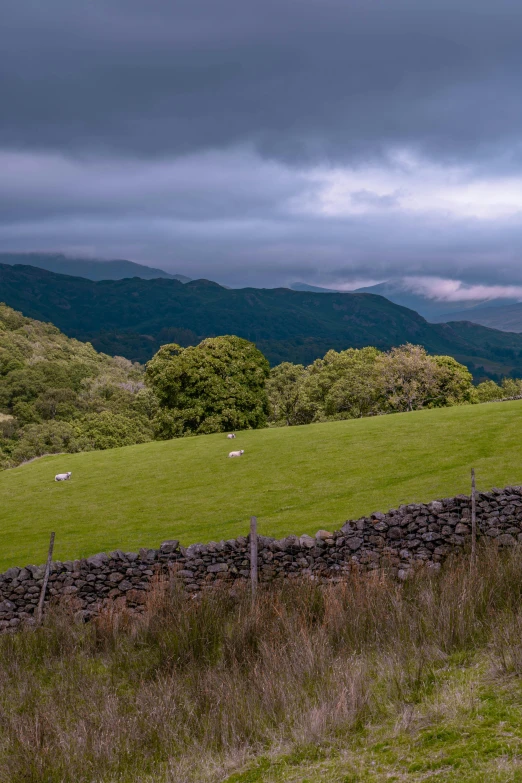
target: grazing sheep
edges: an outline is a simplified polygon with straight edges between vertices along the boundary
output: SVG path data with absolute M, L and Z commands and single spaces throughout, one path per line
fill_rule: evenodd
M 229 458 L 235 457 L 239 457 L 243 455 L 244 454 L 244 450 L 239 450 L 237 451 L 233 451 L 228 454 Z
M 237 436 L 233 433 L 229 434 L 227 436 L 228 439 L 235 439 L 236 437 Z
M 55 475 L 55 481 L 62 481 L 69 480 L 72 474 L 71 472 L 66 472 L 68 473 L 63 473 Z

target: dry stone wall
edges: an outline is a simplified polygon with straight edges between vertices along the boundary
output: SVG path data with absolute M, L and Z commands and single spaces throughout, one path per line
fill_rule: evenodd
M 264 584 L 282 578 L 308 577 L 326 581 L 340 580 L 354 570 L 365 571 L 386 568 L 400 579 L 406 579 L 413 569 L 422 566 L 437 569 L 448 554 L 465 550 L 470 540 L 471 503 L 469 495 L 458 496 L 424 504 L 402 505 L 398 509 L 347 522 L 337 531 L 320 531 L 313 537 L 292 535 L 280 540 L 259 536 L 258 549 L 259 581 Z M 239 537 L 231 540 L 182 547 L 177 540 L 166 541 L 157 549 L 142 549 L 137 553 L 126 553 L 120 550 L 95 555 L 86 559 L 52 563 L 45 605 L 66 601 L 74 610 L 79 619 L 89 620 L 108 605 L 125 606 L 137 612 L 143 611 L 153 579 L 167 577 L 179 582 L 185 591 L 193 594 L 220 584 L 232 585 L 247 581 L 250 575 L 249 537 Z M 511 547 L 522 542 L 522 486 L 499 489 L 477 494 L 477 514 L 478 536 L 489 538 L 501 547 Z M 44 566 L 29 565 L 23 568 L 13 567 L 0 575 L 0 630 L 11 630 L 25 623 L 32 623 L 44 578 Z

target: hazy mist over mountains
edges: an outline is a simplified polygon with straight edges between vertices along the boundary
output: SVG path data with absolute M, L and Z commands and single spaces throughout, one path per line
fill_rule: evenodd
M 182 282 L 188 282 L 191 278 L 181 275 L 168 273 L 164 270 L 135 263 L 124 259 L 108 260 L 69 257 L 63 254 L 43 253 L 0 253 L 0 264 L 14 265 L 19 264 L 32 266 L 60 274 L 82 277 L 93 281 L 104 280 L 115 280 L 136 277 L 143 279 L 154 279 L 159 278 L 176 279 Z
M 399 278 L 372 285 L 352 289 L 352 292 L 377 294 L 383 296 L 394 303 L 416 311 L 430 322 L 442 322 L 467 320 L 500 329 L 504 329 L 502 314 L 505 307 L 517 305 L 522 297 L 510 296 L 469 298 L 470 289 L 462 288 L 463 297 L 458 299 L 458 291 L 452 293 L 452 299 L 438 297 L 435 291 L 430 295 L 429 279 L 423 278 L 424 287 L 412 279 Z M 326 288 L 298 282 L 290 284 L 291 290 L 321 293 L 339 293 L 341 289 Z M 495 323 L 485 321 L 493 308 L 496 314 Z

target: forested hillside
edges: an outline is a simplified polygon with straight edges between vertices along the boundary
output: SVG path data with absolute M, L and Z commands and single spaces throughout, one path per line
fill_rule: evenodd
M 184 346 L 196 344 L 206 337 L 232 333 L 254 342 L 273 365 L 286 361 L 308 364 L 328 351 L 371 346 L 384 350 L 407 343 L 422 345 L 429 353 L 449 355 L 466 364 L 478 379 L 484 376 L 499 377 L 512 374 L 522 377 L 522 335 L 504 333 L 467 323 L 431 324 L 414 312 L 373 294 L 323 294 L 292 291 L 288 289 L 250 289 L 230 290 L 205 280 L 192 281 L 186 284 L 166 279 L 145 280 L 135 279 L 94 282 L 85 279 L 60 275 L 27 266 L 0 265 L 0 299 L 29 316 L 54 323 L 69 336 L 91 341 L 96 349 L 112 355 L 118 354 L 145 363 L 164 343 L 175 342 Z
M 66 337 L 55 326 L 30 319 L 0 303 L 0 469 L 46 453 L 83 451 L 144 442 L 152 438 L 151 418 L 154 412 L 154 394 L 144 387 L 142 367 L 122 357 L 113 358 L 97 352 L 91 345 Z

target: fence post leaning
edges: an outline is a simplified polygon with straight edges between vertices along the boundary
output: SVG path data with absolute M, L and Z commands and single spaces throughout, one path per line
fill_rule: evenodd
M 250 522 L 250 565 L 251 583 L 252 599 L 254 602 L 256 594 L 258 581 L 258 547 L 257 524 L 257 518 L 252 515 Z
M 476 491 L 475 470 L 473 467 L 471 470 L 471 530 L 472 535 L 471 540 L 471 567 L 475 567 L 476 557 L 477 527 L 476 524 Z
M 50 541 L 47 560 L 45 570 L 43 582 L 38 605 L 37 610 L 36 621 L 38 625 L 41 623 L 43 613 L 43 609 L 46 591 L 49 578 L 51 564 L 54 544 L 55 534 L 53 531 L 50 537 Z

